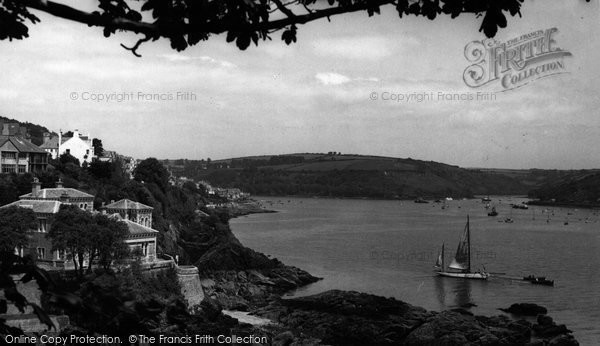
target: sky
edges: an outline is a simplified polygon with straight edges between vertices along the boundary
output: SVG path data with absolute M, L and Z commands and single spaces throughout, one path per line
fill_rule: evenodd
M 36 12 L 42 23 L 30 26 L 30 37 L 21 41 L 0 41 L 0 106 L 0 115 L 45 126 L 54 131 L 75 129 L 101 139 L 106 149 L 137 158 L 155 157 L 159 158 L 218 159 L 255 155 L 336 151 L 437 161 L 464 167 L 581 169 L 600 167 L 600 64 L 600 8 L 599 1 L 525 0 L 521 17 L 508 18 L 508 28 L 500 30 L 495 39 L 504 42 L 535 31 L 556 28 L 555 45 L 573 55 L 563 58 L 564 73 L 536 80 L 519 88 L 504 91 L 498 82 L 471 89 L 463 80 L 463 72 L 471 64 L 465 57 L 466 44 L 486 38 L 478 30 L 482 18 L 464 14 L 453 20 L 449 18 L 398 17 L 393 7 L 383 7 L 381 15 L 369 18 L 366 13 L 347 14 L 302 25 L 298 30 L 298 42 L 287 47 L 276 32 L 271 40 L 241 51 L 221 34 L 182 52 L 173 51 L 166 40 L 144 43 L 138 51 L 143 56 L 138 59 L 119 45 L 134 45 L 137 36 L 124 32 L 105 39 L 100 28 L 94 28 Z M 63 1 L 93 11 L 93 1 Z M 490 95 L 490 100 L 462 99 L 479 94 Z M 414 98 L 424 94 L 433 95 L 427 99 Z

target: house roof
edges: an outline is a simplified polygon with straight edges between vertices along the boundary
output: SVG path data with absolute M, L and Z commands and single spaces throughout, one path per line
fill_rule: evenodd
M 129 233 L 130 235 L 151 234 L 159 233 L 160 232 L 149 227 L 144 226 L 130 220 L 122 219 L 121 220 L 121 221 L 126 223 L 128 227 Z
M 142 209 L 153 209 L 153 207 L 148 206 L 141 203 L 137 202 L 127 199 L 121 199 L 121 200 L 111 203 L 105 206 L 106 209 L 120 209 L 124 210 L 137 209 L 137 210 Z
M 17 206 L 19 207 L 32 209 L 35 213 L 52 214 L 56 214 L 59 210 L 62 203 L 58 201 L 46 200 L 19 200 L 3 206 L 0 208 L 4 208 L 12 206 Z
M 52 136 L 40 146 L 40 148 L 45 149 L 58 149 L 58 136 Z
M 0 135 L 0 146 L 2 146 L 9 142 L 15 147 L 18 152 L 41 153 L 46 154 L 46 151 L 39 147 L 31 143 L 20 136 L 10 136 Z
M 67 194 L 71 198 L 94 198 L 94 196 L 90 194 L 71 188 L 45 188 L 47 189 L 42 189 L 35 194 L 30 193 L 20 196 L 20 199 L 24 200 L 28 198 L 51 199 L 59 199 L 63 194 Z

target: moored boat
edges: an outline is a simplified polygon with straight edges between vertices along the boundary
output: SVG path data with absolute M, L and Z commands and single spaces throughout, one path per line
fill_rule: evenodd
M 470 234 L 470 227 L 469 216 L 467 216 L 467 222 L 455 255 L 447 269 L 445 268 L 444 261 L 444 250 L 445 248 L 444 243 L 436 261 L 435 268 L 437 275 L 441 276 L 457 278 L 470 279 L 486 280 L 490 275 L 484 271 L 479 270 L 475 272 L 471 272 L 471 257 Z

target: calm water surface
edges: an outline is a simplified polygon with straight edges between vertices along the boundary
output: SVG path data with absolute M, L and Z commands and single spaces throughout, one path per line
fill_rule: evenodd
M 509 203 L 521 203 L 525 199 L 493 196 L 492 203 L 501 215 L 489 218 L 480 200 L 449 201 L 445 210 L 438 204 L 418 204 L 408 201 L 390 201 L 257 197 L 267 208 L 279 211 L 272 214 L 255 214 L 231 220 L 232 229 L 243 244 L 325 279 L 293 293 L 298 296 L 318 293 L 330 289 L 354 290 L 392 297 L 433 310 L 439 310 L 475 304 L 470 310 L 476 314 L 493 315 L 501 313 L 496 309 L 518 302 L 531 302 L 546 306 L 556 322 L 568 325 L 582 345 L 600 345 L 600 218 L 597 211 L 582 209 L 531 207 L 527 210 L 511 209 Z M 431 271 L 442 242 L 446 244 L 446 264 L 451 260 L 466 222 L 467 213 L 471 219 L 472 259 L 474 269 L 484 266 L 489 272 L 504 273 L 485 282 L 437 277 Z M 512 279 L 531 274 L 555 279 L 555 287 L 536 286 Z M 511 216 L 515 223 L 498 222 Z

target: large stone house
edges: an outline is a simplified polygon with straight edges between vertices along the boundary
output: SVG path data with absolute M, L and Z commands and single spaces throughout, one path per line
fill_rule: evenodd
M 41 148 L 50 154 L 53 160 L 55 159 L 63 154 L 67 153 L 79 160 L 81 165 L 85 162 L 90 163 L 95 157 L 94 148 L 92 145 L 92 140 L 89 135 L 83 135 L 76 129 L 71 137 L 63 136 L 61 131 L 58 135 L 48 133 L 44 133 L 44 141 Z
M 128 199 L 123 199 L 116 202 L 114 201 L 107 205 L 101 207 L 101 210 L 109 214 L 113 214 L 118 213 L 122 218 L 126 220 L 130 220 L 138 224 L 151 228 L 152 226 L 152 214 L 153 208 L 138 202 L 135 202 Z
M 30 142 L 22 136 L 12 135 L 0 135 L 0 173 L 37 173 L 46 170 L 48 163 L 48 154 L 44 150 Z
M 78 205 L 80 209 L 92 212 L 93 210 L 94 196 L 90 194 L 71 188 L 64 188 L 61 180 L 58 181 L 55 188 L 49 188 L 41 189 L 41 184 L 37 178 L 34 178 L 32 185 L 32 192 L 18 197 L 22 200 L 49 200 L 58 201 L 64 204 Z
M 159 231 L 152 229 L 152 212 L 153 208 L 144 204 L 127 199 L 123 199 L 112 203 L 105 206 L 101 207 L 101 211 L 126 223 L 129 230 L 129 235 L 126 242 L 131 250 L 139 249 L 144 261 L 154 261 L 156 258 L 156 251 L 157 245 L 156 238 Z
M 78 190 L 63 187 L 60 179 L 56 188 L 41 189 L 39 180 L 34 179 L 32 186 L 32 192 L 21 196 L 19 200 L 1 207 L 0 208 L 15 206 L 31 209 L 34 213 L 37 221 L 36 228 L 31 230 L 28 248 L 15 249 L 16 255 L 35 254 L 39 262 L 55 267 L 71 268 L 72 264 L 63 253 L 52 251 L 52 244 L 47 235 L 51 228 L 54 216 L 59 210 L 61 206 L 66 204 L 75 205 L 84 210 L 91 213 L 98 213 L 93 208 L 94 196 Z M 143 262 L 152 262 L 156 260 L 157 239 L 158 231 L 151 228 L 152 222 L 152 207 L 128 200 L 121 200 L 102 208 L 104 214 L 110 211 L 109 217 L 113 217 L 127 225 L 128 233 L 124 241 L 131 250 L 139 249 L 139 253 Z

